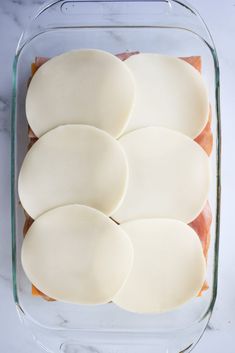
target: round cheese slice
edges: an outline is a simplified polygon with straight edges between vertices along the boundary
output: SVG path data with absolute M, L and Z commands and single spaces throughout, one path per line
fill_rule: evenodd
M 94 127 L 82 125 L 66 125 L 54 129 L 42 136 L 32 147 L 27 154 L 22 165 L 18 182 L 19 197 L 24 208 L 30 216 L 34 219 L 47 210 L 60 206 L 73 203 L 77 203 L 96 208 L 108 215 L 118 206 L 125 194 L 128 176 L 128 167 L 126 157 L 124 152 L 118 141 L 105 132 Z
M 125 62 L 133 74 L 136 82 L 136 99 L 131 118 L 127 127 L 126 132 L 139 128 L 149 126 L 160 126 L 165 127 L 182 132 L 192 138 L 195 138 L 204 128 L 208 119 L 209 113 L 209 104 L 207 90 L 201 74 L 190 64 L 178 58 L 163 55 L 146 53 L 131 56 Z
M 30 83 L 26 98 L 26 113 L 29 124 L 36 135 L 39 137 L 46 132 L 60 125 L 69 124 L 84 124 L 91 125 L 106 131 L 115 137 L 119 136 L 123 130 L 129 117 L 133 104 L 135 92 L 135 87 L 132 75 L 126 65 L 119 59 L 110 53 L 99 50 L 87 49 L 68 52 L 53 58 L 45 63 L 37 70 Z
M 205 278 L 206 264 L 199 238 L 193 229 L 181 221 L 166 219 L 143 219 L 125 223 L 121 225 L 122 229 L 128 234 L 132 242 L 134 251 L 134 260 L 131 272 L 125 284 L 113 299 L 116 304 L 122 308 L 133 312 L 142 313 L 158 313 L 172 310 L 183 304 L 197 295 L 202 287 Z
M 187 136 L 175 131 L 169 129 L 156 127 L 150 127 L 137 130 L 123 136 L 119 140 L 126 153 L 129 166 L 129 179 L 127 191 L 124 199 L 118 210 L 112 214 L 113 218 L 120 223 L 138 218 L 171 218 L 180 220 L 188 223 L 196 218 L 202 209 L 206 201 L 208 194 L 210 182 L 210 171 L 209 158 L 201 147 L 195 142 Z
M 35 221 L 29 229 L 23 242 L 21 256 L 23 268 L 30 281 L 41 291 L 50 297 L 62 301 L 83 304 L 100 304 L 109 302 L 125 282 L 131 268 L 133 260 L 133 248 L 129 238 L 121 228 L 99 211 L 86 206 L 76 205 L 67 205 L 46 212 Z

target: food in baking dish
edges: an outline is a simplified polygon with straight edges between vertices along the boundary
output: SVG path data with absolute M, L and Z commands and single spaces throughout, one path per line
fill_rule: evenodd
M 125 131 L 132 131 L 138 128 L 149 126 L 160 126 L 165 127 L 179 131 L 193 138 L 198 136 L 205 126 L 208 119 L 209 107 L 207 90 L 201 74 L 191 65 L 184 61 L 178 58 L 156 54 L 144 53 L 137 55 L 133 55 L 125 61 L 128 67 L 134 76 L 136 87 L 136 99 L 130 120 Z
M 68 204 L 82 204 L 96 208 L 104 213 L 108 215 L 114 211 L 120 203 L 125 193 L 128 177 L 128 166 L 125 154 L 118 141 L 104 131 L 91 126 L 78 124 L 60 126 L 46 133 L 35 143 L 27 154 L 21 168 L 18 186 L 20 199 L 23 206 L 27 213 L 34 219 L 46 211 L 56 207 Z
M 134 81 L 131 72 L 123 62 L 110 53 L 94 49 L 69 52 L 55 57 L 45 63 L 35 74 L 29 86 L 26 98 L 26 113 L 29 124 L 34 132 L 36 136 L 40 137 L 44 133 L 58 126 L 70 123 L 87 124 L 105 130 L 113 136 L 118 137 L 122 132 L 129 119 L 134 100 L 135 92 Z
M 50 210 L 37 218 L 29 230 L 22 247 L 22 265 L 28 277 L 39 289 L 56 299 L 71 302 L 87 304 L 102 304 L 110 301 L 123 285 L 130 271 L 133 259 L 133 249 L 131 241 L 124 231 L 100 211 L 83 205 L 68 205 Z
M 114 302 L 121 307 L 134 312 L 144 313 L 153 312 L 162 312 L 170 310 L 182 304 L 192 297 L 196 296 L 202 287 L 205 276 L 205 259 L 200 241 L 194 230 L 186 224 L 178 220 L 157 218 L 159 219 L 139 219 L 121 224 L 121 228 L 126 231 L 132 242 L 135 256 L 131 271 L 126 282 L 114 298 Z
M 177 219 L 188 223 L 195 219 L 199 214 L 204 206 L 207 198 L 210 182 L 210 167 L 208 157 L 203 149 L 194 141 L 183 134 L 172 130 L 160 127 L 149 127 L 145 128 L 141 128 L 126 134 L 118 140 L 126 153 L 129 167 L 129 180 L 126 193 L 123 201 L 117 211 L 112 214 L 113 218 L 120 223 L 141 218 L 168 218 Z
M 50 201 L 49 206 L 33 214 L 25 205 L 25 211 L 37 219 L 33 222 L 28 215 L 24 230 L 26 234 L 22 249 L 22 259 L 26 273 L 33 284 L 33 295 L 40 295 L 49 300 L 54 299 L 82 304 L 86 302 L 97 304 L 111 300 L 123 309 L 141 313 L 170 311 L 206 290 L 206 259 L 209 247 L 211 216 L 210 207 L 207 201 L 210 181 L 210 166 L 209 157 L 212 148 L 211 117 L 206 86 L 200 74 L 201 66 L 200 57 L 176 58 L 157 54 L 125 53 L 115 55 L 95 50 L 80 50 L 67 53 L 51 59 L 38 58 L 32 66 L 33 77 L 30 83 L 26 100 L 26 112 L 30 127 L 30 147 L 35 144 L 26 156 L 22 169 L 27 171 L 19 181 L 19 192 L 24 184 L 25 199 L 33 199 L 36 209 L 39 205 L 40 193 L 33 191 L 38 186 L 38 190 L 48 177 L 48 169 L 44 167 L 37 176 L 37 161 L 54 150 L 54 156 L 47 165 L 59 165 L 55 178 L 56 191 L 52 191 L 52 178 L 50 187 L 45 189 L 46 199 Z M 126 247 L 107 245 L 106 251 L 112 253 L 113 260 L 104 255 L 104 262 L 109 258 L 111 275 L 118 278 L 121 269 L 125 273 L 117 286 L 101 299 L 95 292 L 93 301 L 79 297 L 77 290 L 85 287 L 80 279 L 94 281 L 105 277 L 107 268 L 95 262 L 97 256 L 80 256 L 78 261 L 67 259 L 71 243 L 69 238 L 63 237 L 62 246 L 56 244 L 56 232 L 52 231 L 58 226 L 49 215 L 62 209 L 60 201 L 50 204 L 52 199 L 58 199 L 65 189 L 75 195 L 69 178 L 71 174 L 81 187 L 78 194 L 87 197 L 90 202 L 84 202 L 84 198 L 66 199 L 62 202 L 65 208 L 89 208 L 94 214 L 102 212 L 106 220 L 122 231 L 123 237 L 132 244 L 133 254 Z M 47 280 L 54 271 L 45 275 L 46 268 L 40 270 L 40 264 L 30 262 L 34 253 L 38 256 L 38 246 L 27 246 L 28 239 L 38 240 L 42 249 L 47 247 L 46 236 L 40 237 L 33 229 L 45 217 L 53 242 L 54 251 L 64 249 L 65 261 L 58 263 L 58 268 L 68 271 L 69 286 L 60 287 L 63 281 L 59 271 L 53 273 L 59 294 L 53 291 L 55 282 Z M 81 235 L 77 228 L 83 229 L 82 238 L 86 235 L 85 217 L 77 217 L 70 223 L 75 225 L 71 234 L 79 247 Z M 95 131 L 99 136 L 109 135 L 111 143 L 101 150 L 88 132 Z M 96 205 L 92 200 L 98 198 L 93 185 L 102 185 L 106 191 Z M 37 144 L 40 157 L 36 156 L 33 165 L 26 162 Z M 87 132 L 86 138 L 72 138 L 72 131 L 82 130 Z M 56 138 L 58 131 L 69 131 L 66 141 Z M 66 157 L 61 157 L 70 139 L 73 147 Z M 95 229 L 95 234 L 106 234 L 106 226 Z M 80 164 L 79 160 L 86 150 L 87 163 Z M 51 264 L 49 257 L 52 245 L 46 251 L 49 269 Z M 93 251 L 99 251 L 99 241 L 95 240 Z M 96 271 L 92 272 L 89 261 L 92 257 Z M 111 265 L 117 258 L 121 266 Z M 25 188 L 26 184 L 31 184 L 31 193 Z M 81 177 L 88 182 L 80 185 Z M 96 228 L 91 217 L 88 222 Z M 61 217 L 62 227 L 66 217 Z M 54 136 L 53 145 L 49 136 Z M 57 63 L 53 73 L 53 62 Z M 49 160 L 46 156 L 42 164 Z M 163 290 L 159 294 L 158 285 Z M 48 234 L 45 227 L 43 233 Z M 34 268 L 34 275 L 30 272 Z M 72 63 L 69 69 L 68 62 Z

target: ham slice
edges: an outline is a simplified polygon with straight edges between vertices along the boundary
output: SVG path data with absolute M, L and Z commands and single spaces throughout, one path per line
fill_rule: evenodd
M 189 224 L 197 233 L 201 241 L 205 257 L 207 258 L 210 241 L 210 228 L 212 220 L 212 216 L 210 207 L 208 200 L 204 208 L 197 218 Z M 205 150 L 209 157 L 212 151 L 213 141 L 213 137 L 211 129 L 211 109 L 209 115 L 207 124 L 203 130 L 194 140 Z M 200 56 L 192 56 L 188 57 L 181 57 L 181 59 L 186 61 L 194 67 L 200 72 L 202 65 Z M 32 77 L 39 67 L 50 59 L 46 57 L 36 57 L 34 62 L 31 67 Z M 46 301 L 55 301 L 40 291 L 32 284 L 32 296 L 39 296 L 43 297 Z M 120 53 L 116 55 L 119 59 L 124 61 L 132 55 L 136 55 L 140 52 L 135 51 L 133 52 L 128 52 Z M 29 143 L 28 150 L 38 139 L 30 127 L 29 126 L 28 134 L 30 142 Z M 26 214 L 26 218 L 24 226 L 23 232 L 24 236 L 33 222 L 29 215 Z M 208 284 L 205 282 L 198 296 L 201 296 L 203 291 L 208 290 Z
M 202 64 L 201 59 L 201 57 L 199 56 L 192 56 L 188 57 L 181 57 L 182 60 L 184 60 L 190 64 L 201 73 Z
M 211 155 L 213 144 L 213 137 L 211 127 L 211 109 L 210 109 L 208 121 L 205 127 L 201 133 L 195 139 L 195 140 L 205 151 L 208 155 L 209 156 Z
M 133 52 L 126 52 L 118 54 L 115 55 L 121 60 L 124 61 L 130 57 L 130 56 L 135 55 L 140 53 L 137 51 Z
M 189 224 L 196 232 L 198 235 L 201 241 L 205 257 L 207 257 L 210 243 L 210 228 L 212 221 L 212 215 L 210 206 L 208 200 L 202 211 L 197 218 L 190 223 Z

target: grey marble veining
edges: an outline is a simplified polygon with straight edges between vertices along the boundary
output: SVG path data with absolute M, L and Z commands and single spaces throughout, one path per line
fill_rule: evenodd
M 63 327 L 67 325 L 68 321 L 68 320 L 65 319 L 62 315 L 58 314 L 57 317 L 59 321 L 56 323 L 61 327 Z
M 235 184 L 234 180 L 235 162 L 235 146 L 234 131 L 235 127 L 234 108 L 235 48 L 234 44 L 235 32 L 235 4 L 233 0 L 220 1 L 208 0 L 191 0 L 192 4 L 198 9 L 206 21 L 213 35 L 218 51 L 221 69 L 221 97 L 223 140 L 223 187 L 219 278 L 218 298 L 211 321 L 202 340 L 195 349 L 194 353 L 220 353 L 224 351 L 231 353 L 235 351 L 233 339 L 235 335 L 235 271 L 234 258 L 235 238 L 233 229 Z M 28 22 L 31 16 L 44 1 L 38 0 L 0 0 L 0 7 L 0 311 L 1 315 L 0 326 L 0 336 L 1 352 L 8 353 L 38 353 L 43 351 L 35 343 L 18 319 L 13 300 L 11 284 L 11 277 L 10 202 L 9 198 L 10 188 L 10 115 L 11 97 L 12 63 L 18 39 L 23 28 Z M 57 317 L 62 327 L 66 323 L 63 317 Z M 90 347 L 90 353 L 100 353 L 94 347 Z
M 9 103 L 5 98 L 1 97 L 0 97 L 0 112 L 4 112 L 3 113 L 9 110 Z
M 9 103 L 8 99 L 5 98 L 0 96 L 0 132 L 5 132 L 9 134 L 10 134 L 10 120 L 8 115 L 10 110 Z

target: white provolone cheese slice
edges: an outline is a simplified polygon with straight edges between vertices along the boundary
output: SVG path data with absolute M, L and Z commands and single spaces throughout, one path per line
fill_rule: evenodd
M 145 219 L 128 222 L 121 225 L 122 229 L 128 234 L 132 242 L 134 251 L 134 260 L 132 269 L 125 284 L 113 299 L 116 304 L 124 309 L 134 312 L 141 313 L 158 313 L 172 310 L 183 304 L 190 299 L 196 296 L 202 287 L 205 277 L 206 265 L 201 244 L 198 236 L 193 229 L 181 221 L 165 219 Z
M 84 124 L 91 125 L 106 131 L 115 137 L 119 136 L 123 130 L 129 117 L 133 104 L 135 92 L 135 87 L 132 75 L 126 64 L 110 53 L 99 50 L 88 49 L 69 52 L 55 57 L 48 61 L 39 68 L 31 80 L 26 97 L 26 113 L 29 124 L 36 135 L 39 137 L 46 132 L 60 125 L 69 124 Z
M 128 167 L 125 154 L 119 142 L 102 130 L 90 126 L 80 125 L 66 125 L 54 129 L 42 136 L 32 147 L 27 154 L 22 165 L 18 182 L 19 197 L 24 208 L 30 216 L 34 219 L 44 212 L 55 207 L 73 203 L 79 203 L 96 208 L 108 215 L 118 206 L 125 194 L 128 176 Z
M 131 268 L 133 260 L 133 248 L 129 238 L 121 228 L 99 211 L 86 206 L 76 205 L 68 205 L 51 210 L 39 217 L 32 225 L 28 231 L 23 242 L 21 256 L 23 268 L 28 278 L 37 288 L 50 297 L 61 301 L 84 304 L 100 304 L 109 302 L 125 282 Z
M 128 124 L 126 132 L 139 128 L 149 126 L 160 126 L 165 127 L 182 132 L 192 138 L 195 138 L 204 128 L 208 119 L 209 113 L 209 104 L 207 90 L 201 74 L 191 65 L 184 61 L 178 58 L 156 54 L 146 54 L 131 55 L 125 62 L 133 74 L 136 82 L 136 99 L 131 118 Z
M 129 167 L 129 180 L 126 194 L 122 203 L 117 211 L 113 213 L 112 217 L 120 223 L 138 218 L 171 218 L 180 220 L 188 223 L 196 218 L 202 209 L 206 201 L 208 194 L 210 182 L 210 169 L 209 158 L 201 147 L 195 142 L 187 136 L 175 131 L 169 129 L 156 127 L 150 127 L 133 131 L 123 136 L 119 140 L 125 151 L 127 156 Z

